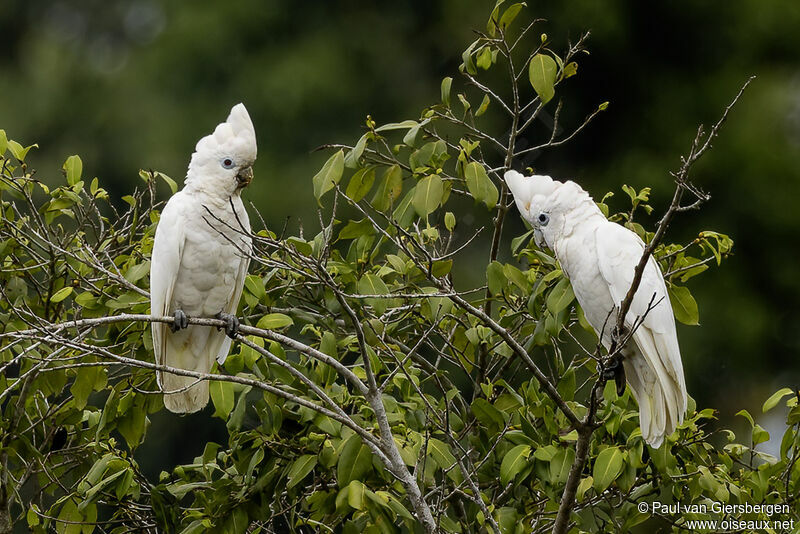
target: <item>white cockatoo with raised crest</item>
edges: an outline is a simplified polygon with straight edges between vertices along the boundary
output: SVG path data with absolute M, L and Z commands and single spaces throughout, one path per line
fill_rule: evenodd
M 588 321 L 599 335 L 604 346 L 610 347 L 619 308 L 631 286 L 635 269 L 643 254 L 645 244 L 634 232 L 607 219 L 586 191 L 573 181 L 561 182 L 546 176 L 525 176 L 513 170 L 505 173 L 504 178 L 523 218 L 532 225 L 537 246 L 551 248 L 558 260 Z M 633 334 L 621 352 L 625 377 L 639 405 L 641 432 L 645 442 L 657 449 L 683 420 L 687 405 L 687 395 L 673 312 L 662 273 L 655 259 L 650 256 L 624 322 L 625 328 Z
M 226 121 L 218 125 L 213 132 L 199 141 L 191 158 L 183 189 L 172 196 L 162 211 L 155 235 L 150 270 L 151 313 L 156 316 L 174 316 L 174 324 L 152 322 L 152 336 L 156 363 L 163 365 L 203 373 L 209 373 L 215 358 L 223 364 L 238 329 L 237 310 L 249 264 L 252 245 L 249 220 L 240 193 L 252 181 L 257 149 L 254 126 L 244 105 L 240 103 L 232 108 Z M 158 370 L 157 380 L 164 393 L 164 405 L 176 414 L 196 412 L 207 405 L 209 397 L 208 381 Z M 206 326 L 188 324 L 187 317 L 216 317 L 226 321 L 225 331 Z

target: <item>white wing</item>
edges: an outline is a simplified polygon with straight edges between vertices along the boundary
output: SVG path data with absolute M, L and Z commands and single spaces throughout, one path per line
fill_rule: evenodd
M 250 256 L 252 249 L 252 242 L 249 237 L 245 241 L 241 254 L 240 263 L 232 295 L 224 311 L 228 314 L 236 315 L 238 304 L 240 300 L 248 270 L 250 261 Z M 224 340 L 216 357 L 220 364 L 224 363 L 230 350 L 232 339 L 226 335 Z M 246 226 L 249 232 L 249 222 Z
M 151 260 L 150 278 L 151 314 L 157 316 L 169 315 L 173 310 L 169 309 L 185 243 L 185 222 L 183 214 L 183 192 L 178 192 L 169 201 L 162 212 L 155 236 Z M 166 342 L 165 332 L 169 325 L 153 322 L 151 326 L 156 364 L 165 364 Z M 162 386 L 162 376 L 160 371 L 157 375 L 159 385 Z
M 640 405 L 640 421 L 643 437 L 655 447 L 682 422 L 687 403 L 687 397 L 673 314 L 664 280 L 656 260 L 651 257 L 646 265 L 640 284 L 624 323 L 629 330 L 637 319 L 644 317 L 642 324 L 636 329 L 632 337 L 637 349 L 626 354 L 625 367 L 628 380 Z M 599 266 L 616 306 L 625 298 L 633 279 L 634 272 L 644 250 L 644 244 L 635 233 L 617 224 L 609 223 L 599 225 L 595 232 Z

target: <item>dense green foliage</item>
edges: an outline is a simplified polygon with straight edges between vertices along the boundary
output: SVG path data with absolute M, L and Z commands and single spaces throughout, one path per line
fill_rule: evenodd
M 5 0 L 0 6 L 0 115 L 4 128 L 23 144 L 40 143 L 36 163 L 41 178 L 51 185 L 66 154 L 82 154 L 88 174 L 99 177 L 116 199 L 135 188 L 138 168 L 158 169 L 180 178 L 198 134 L 239 100 L 245 102 L 259 130 L 259 158 L 248 198 L 266 208 L 262 213 L 270 228 L 316 220 L 313 203 L 306 201 L 306 180 L 327 156 L 322 152 L 308 154 L 319 144 L 351 137 L 366 112 L 382 122 L 415 115 L 461 60 L 453 52 L 469 41 L 490 7 L 485 0 L 421 0 L 376 4 L 332 0 L 313 3 L 250 0 L 185 3 L 160 0 Z M 800 3 L 783 0 L 743 0 L 735 5 L 689 0 L 645 4 L 634 0 L 565 0 L 531 4 L 535 16 L 547 19 L 547 32 L 562 39 L 591 29 L 592 54 L 581 61 L 580 82 L 563 88 L 569 103 L 562 116 L 573 121 L 599 102 L 610 101 L 610 108 L 576 139 L 536 158 L 536 170 L 576 180 L 597 195 L 626 183 L 639 189 L 652 185 L 655 205 L 667 202 L 672 180 L 665 170 L 673 168 L 699 123 L 709 124 L 732 90 L 751 74 L 758 76 L 698 171 L 700 186 L 714 193 L 700 220 L 688 216 L 671 229 L 676 237 L 685 240 L 700 226 L 725 228 L 738 244 L 728 267 L 692 288 L 704 305 L 700 319 L 704 329 L 679 329 L 686 353 L 687 381 L 700 401 L 719 407 L 721 420 L 730 425 L 738 408 L 728 404 L 732 387 L 751 410 L 779 385 L 800 381 L 795 337 L 784 334 L 800 325 L 800 284 L 796 275 L 799 253 L 783 244 L 800 232 L 800 210 L 793 209 L 800 192 L 800 122 L 797 69 L 800 57 Z M 163 449 L 173 450 L 169 434 L 178 425 L 164 423 Z M 780 416 L 760 418 L 765 426 L 780 428 Z M 460 229 L 477 229 L 482 221 L 464 220 Z M 522 223 L 510 219 L 510 230 L 519 232 Z M 155 472 L 166 464 L 147 462 Z
M 497 7 L 480 37 L 464 51 L 460 73 L 441 81 L 441 99 L 410 120 L 382 125 L 367 116 L 363 135 L 355 143 L 332 146 L 328 161 L 304 187 L 308 203 L 319 203 L 319 222 L 296 232 L 261 227 L 254 233 L 255 251 L 239 313 L 248 326 L 223 367 L 210 377 L 214 416 L 226 423 L 228 442 L 206 444 L 202 456 L 147 479 L 133 455 L 148 437 L 149 416 L 164 409 L 154 378 L 149 324 L 143 318 L 114 316 L 149 313 L 147 273 L 158 212 L 156 183 L 176 184 L 161 172 L 141 172 L 145 186 L 116 203 L 98 180 L 84 176 L 82 159 L 70 156 L 58 187 L 48 187 L 28 166 L 35 153 L 0 134 L 2 164 L 0 238 L 1 283 L 0 388 L 3 517 L 26 522 L 35 532 L 216 531 L 424 532 L 426 509 L 442 532 L 550 532 L 575 455 L 578 432 L 571 418 L 583 419 L 593 405 L 598 409 L 571 519 L 581 532 L 683 527 L 692 518 L 799 519 L 795 500 L 800 489 L 800 409 L 796 392 L 781 389 L 764 404 L 765 412 L 784 402 L 790 411 L 778 458 L 755 450 L 769 435 L 744 411 L 748 432 L 739 436 L 711 425 L 716 411 L 691 405 L 685 423 L 656 451 L 643 444 L 630 391 L 618 398 L 611 384 L 598 386 L 600 399 L 591 397 L 603 355 L 555 259 L 532 243 L 530 232 L 512 236 L 504 226 L 505 217 L 517 217 L 501 173 L 531 153 L 561 145 L 586 123 L 569 124 L 566 133 L 537 119 L 548 113 L 559 118 L 562 88 L 580 78 L 582 40 L 560 51 L 517 4 Z M 698 324 L 698 306 L 685 283 L 728 257 L 734 242 L 724 234 L 706 230 L 683 242 L 661 244 L 654 253 L 667 277 L 676 318 L 686 324 Z M 622 193 L 601 198 L 603 212 L 649 241 L 654 234 L 638 217 L 651 211 L 650 190 L 620 185 Z M 642 502 L 789 504 L 777 514 L 646 513 L 639 506 Z M 481 273 L 482 283 L 472 288 L 457 278 L 462 269 Z M 492 246 L 460 228 L 471 217 Z M 607 107 L 599 101 L 587 114 L 591 118 Z

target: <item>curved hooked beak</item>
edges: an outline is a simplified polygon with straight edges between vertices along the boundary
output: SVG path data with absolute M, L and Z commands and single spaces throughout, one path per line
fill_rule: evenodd
M 243 168 L 237 173 L 236 177 L 239 187 L 241 188 L 245 187 L 250 184 L 253 178 L 253 172 L 252 167 L 248 166 Z
M 546 242 L 540 229 L 534 227 L 534 242 L 540 249 L 549 248 L 548 244 Z

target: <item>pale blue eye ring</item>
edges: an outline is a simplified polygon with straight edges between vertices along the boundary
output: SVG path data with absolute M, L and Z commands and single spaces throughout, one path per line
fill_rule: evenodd
M 225 169 L 231 169 L 236 165 L 231 157 L 224 157 L 220 162 L 221 166 Z
M 550 218 L 548 214 L 542 213 L 537 217 L 537 220 L 540 226 L 546 226 L 549 222 Z

